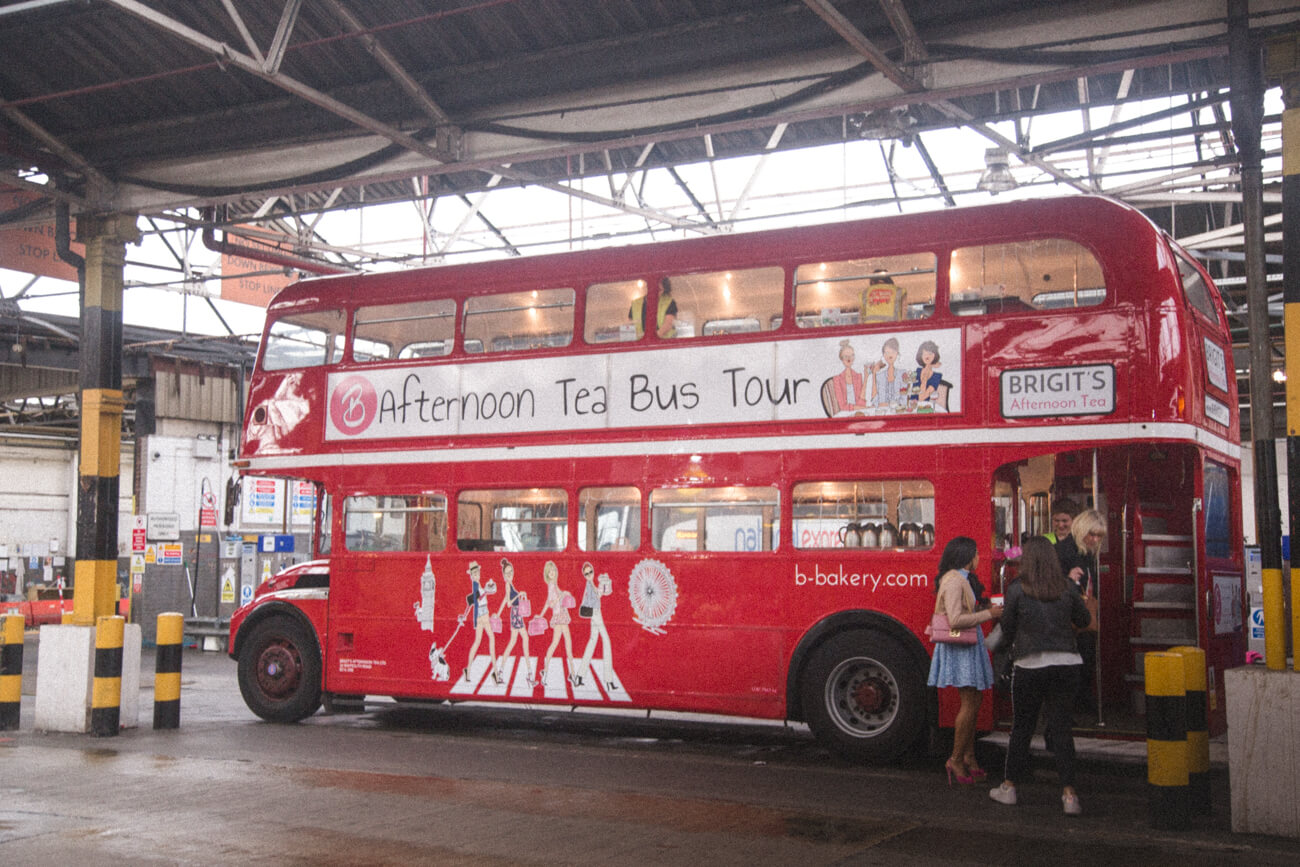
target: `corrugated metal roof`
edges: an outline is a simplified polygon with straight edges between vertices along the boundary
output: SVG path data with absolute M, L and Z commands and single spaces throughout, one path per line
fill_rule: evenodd
M 1096 101 L 1116 96 L 1124 63 L 1110 71 L 1085 71 L 1106 59 L 1140 61 L 1127 98 L 1219 88 L 1227 79 L 1223 50 L 1188 56 L 1186 50 L 1226 46 L 1222 20 L 1198 21 L 1213 4 L 1134 3 L 1157 14 L 1184 7 L 1178 18 L 1135 27 L 1131 13 L 1110 3 L 1043 4 L 1029 0 L 840 0 L 836 3 L 764 0 L 465 0 L 438 4 L 416 0 L 320 0 L 299 6 L 273 83 L 241 66 L 235 55 L 267 54 L 291 2 L 232 2 L 255 50 L 220 0 L 108 0 L 35 3 L 0 1 L 0 170 L 67 173 L 74 188 L 86 173 L 78 158 L 118 186 L 99 202 L 147 210 L 203 201 L 232 201 L 237 216 L 258 207 L 254 191 L 294 190 L 307 208 L 323 203 L 329 188 L 366 173 L 335 198 L 335 206 L 408 197 L 411 174 L 434 174 L 443 193 L 483 189 L 493 165 L 511 163 L 521 178 L 556 180 L 606 171 L 635 165 L 647 141 L 657 142 L 646 164 L 670 165 L 706 157 L 702 132 L 710 132 L 714 157 L 762 152 L 777 121 L 791 123 L 779 147 L 792 149 L 844 139 L 847 113 L 872 93 L 899 94 L 817 11 L 829 7 L 906 72 L 925 82 L 927 64 L 945 64 L 940 90 L 959 86 L 969 63 L 1000 63 L 1027 76 L 1023 92 L 972 84 L 950 100 L 977 119 L 1078 104 L 1078 83 L 1061 69 L 1084 69 Z M 377 45 L 467 136 L 466 169 L 420 158 L 288 87 L 290 82 L 431 145 L 436 123 L 375 55 Z M 1040 35 L 1030 54 L 987 53 L 999 31 L 1016 24 Z M 885 9 L 906 12 L 928 56 L 909 56 Z M 918 130 L 955 123 L 922 95 L 910 108 Z M 1053 32 L 1052 21 L 1076 26 L 1083 19 L 1092 31 Z M 67 149 L 52 148 L 41 132 Z
M 426 186 L 430 196 L 465 196 L 494 184 L 526 186 L 668 166 L 876 137 L 914 145 L 930 129 L 1028 120 L 1036 114 L 1162 97 L 1192 118 L 1196 148 L 1209 139 L 1232 161 L 1232 132 L 1225 118 L 1228 37 L 1223 0 L 1073 0 L 524 0 L 0 0 L 0 183 L 71 201 L 74 210 L 115 209 L 191 220 L 196 204 L 224 204 L 221 222 L 245 222 L 279 193 L 274 216 L 410 199 Z M 1250 24 L 1256 44 L 1273 34 L 1294 32 L 1300 9 L 1285 0 L 1251 0 Z M 1018 128 L 1012 147 L 1051 184 L 1096 180 L 1050 171 L 1054 152 Z M 1190 235 L 1218 225 L 1209 190 L 1201 213 L 1168 210 L 1171 224 L 1191 219 Z M 62 352 L 47 328 L 28 330 L 17 320 L 13 331 L 39 351 Z M 1071 146 L 1104 148 L 1126 132 L 1118 127 Z M 1205 95 L 1215 120 L 1200 121 L 1186 102 Z M 191 346 L 197 355 L 246 352 L 232 337 L 232 346 Z M 49 208 L 0 215 L 0 221 L 48 219 Z M 945 189 L 936 169 L 934 193 Z

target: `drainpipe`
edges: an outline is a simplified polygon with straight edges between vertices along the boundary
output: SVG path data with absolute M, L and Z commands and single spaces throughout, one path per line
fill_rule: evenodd
M 208 221 L 202 232 L 202 242 L 207 249 L 225 255 L 238 256 L 252 260 L 320 275 L 327 275 L 353 273 L 350 268 L 328 264 L 319 260 L 297 256 L 261 247 L 234 243 L 228 240 L 226 232 L 219 241 L 212 223 L 215 219 L 215 212 L 210 210 L 207 213 Z
M 70 211 L 69 204 L 65 201 L 55 201 L 55 236 L 56 252 L 60 259 L 77 270 L 80 291 L 84 294 L 85 278 L 85 264 L 84 257 L 72 250 L 70 246 Z

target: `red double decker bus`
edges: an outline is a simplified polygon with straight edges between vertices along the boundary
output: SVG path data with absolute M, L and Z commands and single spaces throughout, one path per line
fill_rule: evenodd
M 1106 730 L 1141 732 L 1142 653 L 1184 643 L 1207 650 L 1211 728 L 1223 727 L 1223 670 L 1244 656 L 1237 393 L 1224 308 L 1206 273 L 1139 212 L 1105 199 L 1080 197 L 385 274 L 299 281 L 272 302 L 249 397 L 239 464 L 243 472 L 311 481 L 319 490 L 315 559 L 278 574 L 232 617 L 230 648 L 248 706 L 267 720 L 298 721 L 335 695 L 660 709 L 803 721 L 832 749 L 865 759 L 893 758 L 954 711 L 925 686 L 931 647 L 925 637 L 941 547 L 956 534 L 976 538 L 994 593 L 1011 577 L 1007 553 L 1024 534 L 1047 532 L 1051 502 L 1067 497 L 1106 516 L 1110 530 L 1102 553 L 1096 689 Z

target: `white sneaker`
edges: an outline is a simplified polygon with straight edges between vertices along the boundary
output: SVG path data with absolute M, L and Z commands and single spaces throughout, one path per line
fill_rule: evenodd
M 990 798 L 1005 805 L 1016 805 L 1017 801 L 1017 792 L 1014 785 L 1010 785 L 1004 782 L 997 787 L 993 788 L 989 791 Z
M 1062 797 L 1063 810 L 1066 815 L 1077 816 L 1082 814 L 1082 810 L 1080 802 L 1077 795 L 1063 794 Z

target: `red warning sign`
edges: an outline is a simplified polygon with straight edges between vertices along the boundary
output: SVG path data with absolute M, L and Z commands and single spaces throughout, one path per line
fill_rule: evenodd
M 0 267 L 32 274 L 76 282 L 77 271 L 58 257 L 55 242 L 55 227 L 53 221 L 0 231 Z M 0 192 L 0 212 L 12 211 L 39 198 L 34 192 L 6 190 Z M 73 243 L 71 249 L 84 256 L 84 246 Z

